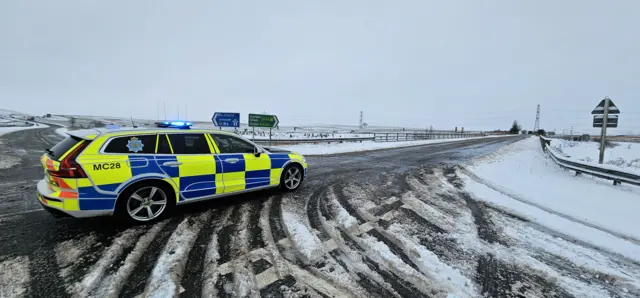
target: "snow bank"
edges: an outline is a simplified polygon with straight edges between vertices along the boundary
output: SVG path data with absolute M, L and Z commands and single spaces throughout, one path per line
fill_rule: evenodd
M 279 148 L 296 152 L 305 155 L 325 155 L 343 153 L 369 151 L 374 150 L 396 148 L 417 146 L 440 143 L 451 142 L 457 142 L 475 139 L 488 138 L 493 136 L 489 136 L 487 137 L 478 137 L 459 139 L 447 139 L 427 140 L 413 141 L 391 142 L 375 142 L 371 141 L 338 143 L 332 144 L 300 144 L 296 145 L 276 146 Z
M 615 276 L 616 284 L 620 284 L 622 288 L 631 288 L 640 289 L 640 272 L 630 266 L 611 257 L 606 253 L 583 246 L 549 234 L 539 230 L 521 221 L 512 219 L 504 216 L 494 211 L 490 211 L 492 221 L 503 228 L 502 230 L 504 234 L 517 241 L 516 245 L 520 248 L 535 255 L 541 252 L 545 252 L 559 257 L 564 260 L 569 260 L 587 272 L 593 275 Z
M 492 154 L 478 160 L 467 169 L 480 179 L 480 184 L 466 176 L 466 186 L 477 198 L 505 207 L 525 216 L 538 223 L 578 239 L 640 261 L 640 247 L 632 243 L 640 241 L 640 218 L 636 215 L 640 207 L 640 188 L 628 185 L 614 186 L 608 181 L 586 176 L 573 176 L 571 172 L 561 169 L 542 153 L 538 138 L 530 138 L 505 147 Z M 489 188 L 484 184 L 491 185 L 494 189 Z M 624 240 L 624 237 L 633 241 Z
M 285 225 L 294 243 L 302 255 L 308 260 L 310 260 L 314 258 L 316 254 L 320 253 L 322 248 L 322 244 L 318 237 L 315 235 L 303 224 L 304 220 L 294 213 L 283 211 L 282 216 Z
M 145 288 L 143 297 L 174 297 L 178 295 L 180 290 L 180 282 L 182 279 L 184 267 L 190 251 L 197 237 L 205 222 L 209 220 L 211 216 L 211 211 L 207 211 L 197 216 L 185 218 L 175 230 L 167 242 L 162 252 L 157 261 Z

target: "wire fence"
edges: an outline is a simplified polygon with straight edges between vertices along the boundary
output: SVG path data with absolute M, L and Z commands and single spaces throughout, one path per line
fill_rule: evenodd
M 437 133 L 375 133 L 373 139 L 376 142 L 390 142 L 409 141 L 424 140 L 447 139 L 456 139 L 460 138 L 481 137 L 487 135 L 483 133 L 473 132 L 462 132 L 458 133 L 454 132 L 439 132 Z

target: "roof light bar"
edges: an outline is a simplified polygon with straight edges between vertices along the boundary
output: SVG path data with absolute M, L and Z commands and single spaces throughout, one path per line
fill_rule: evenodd
M 193 124 L 192 122 L 186 121 L 164 121 L 160 122 L 156 122 L 156 127 L 172 128 L 189 129 Z

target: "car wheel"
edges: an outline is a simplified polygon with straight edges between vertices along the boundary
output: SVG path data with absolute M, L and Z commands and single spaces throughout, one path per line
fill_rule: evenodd
M 281 177 L 280 186 L 282 190 L 289 191 L 293 191 L 300 187 L 303 179 L 303 170 L 301 166 L 297 164 L 292 164 L 285 168 Z
M 151 223 L 159 220 L 171 213 L 175 205 L 174 192 L 165 184 L 157 182 L 142 182 L 131 186 L 124 191 L 120 196 L 116 208 L 116 213 L 119 217 L 131 222 L 138 223 Z

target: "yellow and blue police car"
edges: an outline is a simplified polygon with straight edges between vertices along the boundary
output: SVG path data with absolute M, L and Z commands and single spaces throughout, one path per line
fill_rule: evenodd
M 159 122 L 156 128 L 85 129 L 67 132 L 68 136 L 46 152 L 41 158 L 45 178 L 37 183 L 37 198 L 44 208 L 55 216 L 88 217 L 114 215 L 135 222 L 152 222 L 168 215 L 177 205 L 270 188 L 280 187 L 284 191 L 295 191 L 307 176 L 307 164 L 304 156 L 294 152 L 272 148 L 266 148 L 236 134 L 212 129 L 193 129 L 190 122 Z

